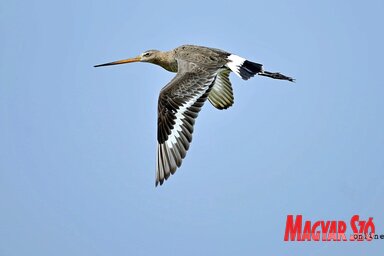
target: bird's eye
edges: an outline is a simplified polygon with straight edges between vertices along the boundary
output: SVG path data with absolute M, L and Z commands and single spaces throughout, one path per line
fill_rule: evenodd
M 143 57 L 148 57 L 152 54 L 149 52 L 145 52 L 144 54 L 143 52 Z

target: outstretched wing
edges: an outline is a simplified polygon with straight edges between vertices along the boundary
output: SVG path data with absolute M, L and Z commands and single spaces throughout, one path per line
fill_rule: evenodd
M 158 103 L 158 140 L 157 157 L 156 180 L 156 185 L 161 184 L 172 174 L 174 174 L 176 170 L 180 166 L 192 140 L 193 127 L 198 114 L 208 95 L 217 74 L 218 68 L 197 66 L 197 64 L 183 60 L 178 60 L 178 72 L 174 79 L 170 82 L 161 90 Z

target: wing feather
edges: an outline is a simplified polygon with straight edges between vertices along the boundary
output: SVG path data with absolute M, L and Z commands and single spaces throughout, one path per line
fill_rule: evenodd
M 234 101 L 233 91 L 232 88 L 231 83 L 229 79 L 230 70 L 226 68 L 222 68 L 217 72 L 217 77 L 208 96 L 208 99 L 212 105 L 218 109 L 226 109 L 233 105 Z
M 216 67 L 202 67 L 184 60 L 178 60 L 179 71 L 173 80 L 164 87 L 160 93 L 158 105 L 158 139 L 156 181 L 156 185 L 163 184 L 164 180 L 168 179 L 170 175 L 175 173 L 176 169 L 180 167 L 192 140 L 193 127 L 196 119 L 209 94 L 211 88 L 215 80 L 218 68 Z

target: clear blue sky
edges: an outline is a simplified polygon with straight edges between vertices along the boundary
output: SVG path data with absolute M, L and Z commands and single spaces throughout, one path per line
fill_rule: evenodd
M 226 1 L 105 1 L 14 1 L 0 2 L 0 256 L 37 255 L 41 256 L 114 255 L 376 255 L 384 249 L 384 240 L 367 243 L 283 242 L 286 214 L 303 214 L 307 220 L 349 220 L 355 213 L 364 218 L 373 217 L 377 232 L 384 234 L 384 145 L 383 18 L 384 6 L 383 1 Z M 294 76 L 298 80 L 296 84 L 259 77 L 244 82 L 231 74 L 235 95 L 235 106 L 225 111 L 216 110 L 208 102 L 203 108 L 196 123 L 193 143 L 181 169 L 161 187 L 154 188 L 155 167 L 157 99 L 159 90 L 175 75 L 153 65 L 142 63 L 95 69 L 92 65 L 134 56 L 148 49 L 168 50 L 185 43 L 209 46 L 223 49 L 264 64 L 266 69 Z

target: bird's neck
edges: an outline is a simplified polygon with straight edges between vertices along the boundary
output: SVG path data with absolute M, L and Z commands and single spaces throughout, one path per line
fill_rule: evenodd
M 178 65 L 174 55 L 173 51 L 168 51 L 170 52 L 160 52 L 158 56 L 154 61 L 153 63 L 162 67 L 168 71 L 173 72 L 177 72 L 178 70 Z

